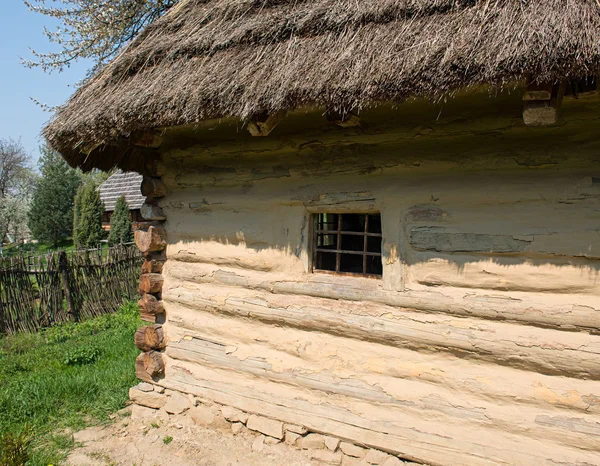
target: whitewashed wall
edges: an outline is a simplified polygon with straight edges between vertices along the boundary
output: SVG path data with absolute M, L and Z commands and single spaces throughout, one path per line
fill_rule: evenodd
M 565 100 L 565 122 L 553 129 L 533 129 L 522 126 L 518 93 L 494 98 L 477 94 L 440 106 L 417 102 L 363 113 L 361 129 L 330 128 L 318 113 L 290 115 L 268 138 L 253 138 L 228 123 L 168 133 L 163 151 L 169 195 L 160 202 L 167 216 L 168 247 L 163 296 L 167 313 L 167 370 L 162 384 L 219 402 L 396 453 L 413 460 L 433 464 L 600 464 L 600 164 L 600 144 L 595 136 L 599 106 L 596 99 Z M 310 214 L 320 212 L 380 212 L 383 224 L 383 279 L 332 276 L 310 271 Z

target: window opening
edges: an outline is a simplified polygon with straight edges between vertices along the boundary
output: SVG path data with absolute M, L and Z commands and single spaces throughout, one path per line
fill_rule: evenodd
M 313 270 L 332 272 L 342 274 L 346 273 L 367 276 L 382 276 L 382 265 L 381 254 L 382 240 L 381 219 L 380 214 L 345 214 L 323 213 L 315 215 L 313 250 Z

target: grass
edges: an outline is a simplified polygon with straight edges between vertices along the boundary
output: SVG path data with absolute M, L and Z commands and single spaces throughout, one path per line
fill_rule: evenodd
M 17 255 L 20 253 L 35 256 L 48 254 L 54 251 L 58 250 L 71 251 L 75 249 L 74 245 L 72 240 L 68 240 L 60 243 L 56 249 L 53 245 L 45 243 L 29 243 L 21 245 L 19 244 L 5 244 L 3 248 L 3 253 L 5 257 L 9 257 Z
M 135 384 L 135 361 L 138 351 L 133 343 L 133 335 L 141 323 L 137 306 L 132 303 L 125 303 L 116 314 L 106 315 L 77 324 L 71 323 L 59 325 L 34 334 L 19 334 L 0 338 L 0 441 L 0 464 L 5 449 L 21 437 L 30 457 L 27 466 L 59 465 L 73 445 L 71 432 L 109 420 L 109 415 L 122 408 L 128 397 L 128 389 Z

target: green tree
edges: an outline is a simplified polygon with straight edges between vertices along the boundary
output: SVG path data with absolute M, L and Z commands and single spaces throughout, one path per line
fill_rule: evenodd
M 100 198 L 99 192 L 95 183 L 89 182 L 84 184 L 79 188 L 75 197 L 75 201 L 73 235 L 74 241 L 77 248 L 83 248 L 96 247 L 101 240 L 105 237 L 105 232 L 102 228 L 102 218 L 104 211 L 104 205 Z
M 115 210 L 111 218 L 110 225 L 110 232 L 108 238 L 108 242 L 109 246 L 131 242 L 133 240 L 132 225 L 129 207 L 124 196 L 120 196 L 116 203 Z
M 72 235 L 74 197 L 81 180 L 79 172 L 69 166 L 61 156 L 44 145 L 41 149 L 40 168 L 41 176 L 35 186 L 28 218 L 28 225 L 33 237 L 39 241 L 50 243 L 56 248 L 60 242 L 67 240 Z

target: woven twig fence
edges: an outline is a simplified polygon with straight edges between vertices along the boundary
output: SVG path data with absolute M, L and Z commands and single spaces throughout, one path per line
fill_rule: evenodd
M 135 244 L 104 249 L 52 253 L 44 256 L 32 257 L 22 256 L 0 259 L 0 334 L 33 331 L 61 322 L 82 320 L 115 311 L 124 300 L 132 300 L 138 297 L 138 284 L 142 257 Z

